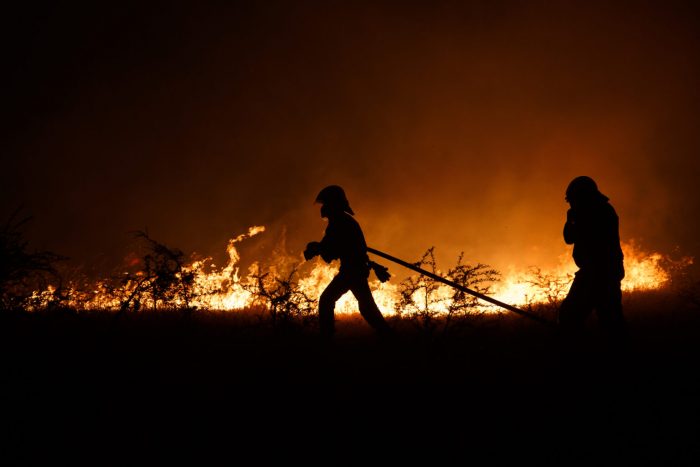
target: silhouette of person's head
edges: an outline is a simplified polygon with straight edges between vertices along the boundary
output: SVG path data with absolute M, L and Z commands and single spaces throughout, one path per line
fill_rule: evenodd
M 344 191 L 339 185 L 331 185 L 322 189 L 316 197 L 316 202 L 321 204 L 321 217 L 327 218 L 330 215 L 335 215 L 345 212 L 354 216 L 354 213 L 350 206 Z
M 566 191 L 566 200 L 572 206 L 590 203 L 600 201 L 608 201 L 608 198 L 599 191 L 596 182 L 591 178 L 587 176 L 580 176 L 573 179 L 569 184 Z

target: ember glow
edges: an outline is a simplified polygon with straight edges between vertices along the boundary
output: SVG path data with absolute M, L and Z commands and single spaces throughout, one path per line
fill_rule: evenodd
M 370 245 L 410 261 L 434 245 L 445 268 L 463 250 L 467 260 L 488 263 L 503 274 L 491 291 L 516 304 L 538 295 L 524 283 L 532 264 L 556 278 L 574 271 L 560 235 L 567 208 L 563 192 L 574 176 L 591 175 L 619 213 L 621 238 L 638 239 L 644 250 L 628 252 L 626 287 L 638 287 L 650 274 L 636 275 L 637 253 L 641 270 L 653 270 L 674 248 L 700 258 L 700 197 L 696 196 L 700 173 L 699 26 L 692 2 L 336 2 L 309 1 L 169 5 L 165 22 L 162 5 L 117 5 L 120 14 L 105 13 L 99 1 L 92 7 L 57 8 L 39 15 L 30 2 L 16 2 L 21 14 L 7 24 L 10 52 L 5 57 L 8 124 L 2 154 L 0 220 L 21 205 L 34 220 L 26 236 L 32 247 L 56 252 L 95 277 L 121 267 L 129 246 L 124 232 L 147 227 L 159 240 L 214 258 L 219 268 L 194 263 L 199 288 L 223 281 L 230 258 L 220 259 L 226 240 L 254 225 L 266 226 L 265 241 L 272 244 L 284 225 L 292 250 L 321 237 L 322 221 L 312 203 L 321 187 L 336 183 L 344 188 Z M 246 300 L 232 293 L 208 296 L 213 306 L 231 308 Z M 272 254 L 247 255 L 244 251 L 239 280 L 245 283 L 249 259 L 275 260 Z
M 247 309 L 253 306 L 264 306 L 251 290 L 262 273 L 261 262 L 255 262 L 243 273 L 239 267 L 241 256 L 237 248 L 238 244 L 265 231 L 265 226 L 252 226 L 248 231 L 229 240 L 227 248 L 228 262 L 222 268 L 214 265 L 211 258 L 196 259 L 184 265 L 178 276 L 191 276 L 191 298 L 187 303 L 177 298 L 166 303 L 144 293 L 142 298 L 153 303 L 145 307 L 167 308 L 188 306 L 199 309 L 231 311 Z M 489 293 L 498 300 L 518 306 L 542 303 L 557 303 L 565 297 L 576 270 L 569 250 L 561 254 L 559 267 L 546 270 L 533 267 L 523 270 L 513 267 L 501 273 L 500 279 L 489 285 Z M 643 251 L 634 242 L 622 243 L 625 259 L 626 276 L 622 283 L 623 291 L 654 290 L 666 286 L 674 269 L 680 269 L 692 264 L 692 258 L 687 257 L 675 261 L 660 253 Z M 79 310 L 117 310 L 123 307 L 125 297 L 133 296 L 144 273 L 139 270 L 133 279 L 125 280 L 117 291 L 105 281 L 97 281 L 89 293 L 69 285 L 65 293 L 69 296 L 68 305 Z M 311 299 L 317 299 L 338 270 L 337 262 L 327 264 L 317 258 L 308 272 L 297 274 L 298 289 Z M 382 283 L 373 279 L 370 284 L 375 300 L 384 315 L 396 315 L 399 301 L 399 280 Z M 412 298 L 416 308 L 444 314 L 450 307 L 452 289 L 440 284 L 427 301 L 422 291 L 414 293 Z M 288 256 L 269 260 L 265 280 L 273 282 L 284 275 L 282 271 L 298 267 L 300 262 L 290 265 Z M 56 288 L 52 286 L 44 290 L 35 292 L 31 300 L 33 309 L 45 308 L 56 292 Z M 350 314 L 358 312 L 357 301 L 348 292 L 336 303 L 336 314 Z M 491 305 L 485 304 L 474 309 L 479 312 L 500 311 Z

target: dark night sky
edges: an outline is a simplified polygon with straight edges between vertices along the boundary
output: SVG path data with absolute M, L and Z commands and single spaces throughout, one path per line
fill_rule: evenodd
M 586 173 L 596 179 L 619 213 L 623 240 L 636 239 L 648 248 L 700 256 L 700 131 L 700 21 L 692 2 L 321 2 L 156 3 L 140 4 L 23 6 L 3 12 L 3 61 L 2 214 L 7 215 L 19 204 L 34 218 L 29 234 L 35 248 L 50 248 L 86 265 L 117 263 L 129 247 L 129 231 L 147 227 L 152 236 L 184 250 L 220 255 L 227 239 L 258 223 L 271 227 L 262 239 L 250 242 L 249 249 L 275 243 L 286 226 L 290 251 L 299 253 L 307 241 L 318 238 L 325 226 L 312 202 L 319 189 L 330 183 L 343 184 L 371 245 L 413 260 L 432 244 L 449 257 L 464 249 L 468 260 L 488 262 L 496 266 L 546 264 L 564 251 L 561 229 L 565 216 L 564 189 L 572 177 Z

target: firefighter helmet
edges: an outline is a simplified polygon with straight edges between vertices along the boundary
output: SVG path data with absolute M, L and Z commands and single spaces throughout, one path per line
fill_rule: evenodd
M 591 178 L 587 176 L 580 176 L 573 179 L 569 184 L 566 191 L 566 201 L 600 198 L 604 198 L 607 199 L 598 189 L 596 182 Z
M 331 185 L 322 189 L 316 197 L 316 202 L 329 206 L 336 207 L 354 216 L 354 213 L 350 207 L 350 206 L 344 191 L 339 185 Z

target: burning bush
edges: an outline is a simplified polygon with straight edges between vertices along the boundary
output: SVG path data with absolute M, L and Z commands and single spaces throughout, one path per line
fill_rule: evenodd
M 147 233 L 140 231 L 135 235 L 147 242 L 149 252 L 143 256 L 141 263 L 142 267 L 135 273 L 126 273 L 122 281 L 125 291 L 129 291 L 126 297 L 122 300 L 120 310 L 123 311 L 131 309 L 137 312 L 145 301 L 150 301 L 154 310 L 160 307 L 189 309 L 193 296 L 194 274 L 185 267 L 185 256 L 181 250 L 168 247 L 149 237 Z
M 286 276 L 280 276 L 271 271 L 264 273 L 260 272 L 252 274 L 254 280 L 252 284 L 247 284 L 243 287 L 254 295 L 254 301 L 264 306 L 268 311 L 273 327 L 289 328 L 296 323 L 309 324 L 315 321 L 317 299 L 312 298 L 300 287 L 299 283 L 295 278 L 298 270 L 294 266 Z

